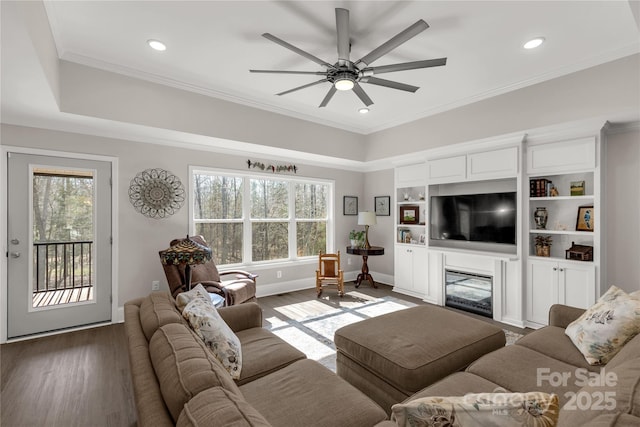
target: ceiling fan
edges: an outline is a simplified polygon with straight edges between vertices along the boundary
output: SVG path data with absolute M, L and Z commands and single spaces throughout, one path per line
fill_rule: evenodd
M 269 33 L 261 34 L 266 38 L 324 67 L 326 71 L 248 70 L 253 73 L 298 74 L 303 74 L 323 76 L 320 80 L 276 94 L 280 96 L 319 84 L 327 82 L 333 84 L 319 106 L 325 108 L 337 90 L 352 90 L 367 107 L 374 103 L 359 84 L 366 83 L 414 93 L 419 87 L 379 78 L 374 75 L 392 72 L 440 66 L 446 65 L 447 58 L 442 58 L 370 67 L 373 62 L 430 27 L 424 20 L 420 20 L 404 30 L 360 59 L 354 62 L 350 60 L 349 10 L 341 8 L 335 8 L 336 18 L 338 61 L 333 65 Z

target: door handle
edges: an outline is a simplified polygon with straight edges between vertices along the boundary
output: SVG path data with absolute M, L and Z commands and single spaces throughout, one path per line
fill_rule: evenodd
M 20 252 L 11 252 L 11 257 L 14 258 L 19 258 L 21 254 Z
M 18 245 L 20 243 L 18 239 L 12 239 L 11 242 L 14 245 Z

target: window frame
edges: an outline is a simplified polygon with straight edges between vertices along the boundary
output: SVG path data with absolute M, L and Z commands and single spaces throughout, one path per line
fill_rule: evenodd
M 270 266 L 289 263 L 311 263 L 317 261 L 317 254 L 297 257 L 297 224 L 303 222 L 326 222 L 326 252 L 334 252 L 335 244 L 335 204 L 334 200 L 335 190 L 335 180 L 300 176 L 280 175 L 253 171 L 249 173 L 236 170 L 190 165 L 188 181 L 188 209 L 190 234 L 195 234 L 196 224 L 201 223 L 243 223 L 243 240 L 242 263 L 220 264 L 225 267 L 241 267 Z M 195 174 L 206 174 L 216 176 L 223 176 L 243 179 L 242 219 L 195 219 L 194 214 L 194 202 Z M 251 192 L 250 179 L 286 181 L 288 185 L 288 217 L 275 219 L 251 219 Z M 288 257 L 270 260 L 258 261 L 252 261 L 252 223 L 279 222 L 285 220 L 288 224 Z M 295 218 L 295 184 L 305 184 L 324 185 L 328 186 L 326 218 Z

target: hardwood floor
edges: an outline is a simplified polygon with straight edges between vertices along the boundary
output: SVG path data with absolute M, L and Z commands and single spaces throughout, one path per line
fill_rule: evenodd
M 7 344 L 0 346 L 0 377 L 1 411 L 0 424 L 4 427 L 27 427 L 36 426 L 85 427 L 136 426 L 136 416 L 129 370 L 126 338 L 123 323 Z M 392 292 L 392 287 L 380 284 L 376 290 L 365 284 L 356 290 L 353 282 L 346 282 L 345 287 L 348 297 L 340 298 L 331 287 L 324 291 L 321 299 L 316 298 L 315 290 L 311 289 L 260 298 L 258 302 L 263 310 L 265 325 L 286 317 L 301 319 L 318 315 L 329 309 L 347 304 L 358 299 L 358 293 L 378 298 L 390 295 L 417 304 L 426 304 L 420 300 Z M 490 319 L 478 317 L 483 320 L 520 333 L 527 331 L 494 322 Z
M 129 371 L 127 348 L 123 323 L 13 343 L 0 345 L 1 385 L 1 414 L 0 423 L 3 427 L 50 426 L 101 426 L 136 426 L 136 416 Z

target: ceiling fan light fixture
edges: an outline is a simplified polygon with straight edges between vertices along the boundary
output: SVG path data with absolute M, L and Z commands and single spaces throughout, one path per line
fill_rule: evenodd
M 526 42 L 523 46 L 526 49 L 533 49 L 538 47 L 542 44 L 544 43 L 545 39 L 544 37 L 536 37 Z
M 355 81 L 353 76 L 347 73 L 342 73 L 335 78 L 334 83 L 334 87 L 338 90 L 343 91 L 352 90 L 355 85 Z
M 163 42 L 156 40 L 152 39 L 148 39 L 150 40 L 147 40 L 147 44 L 153 49 L 157 51 L 164 51 L 168 48 L 166 46 Z

